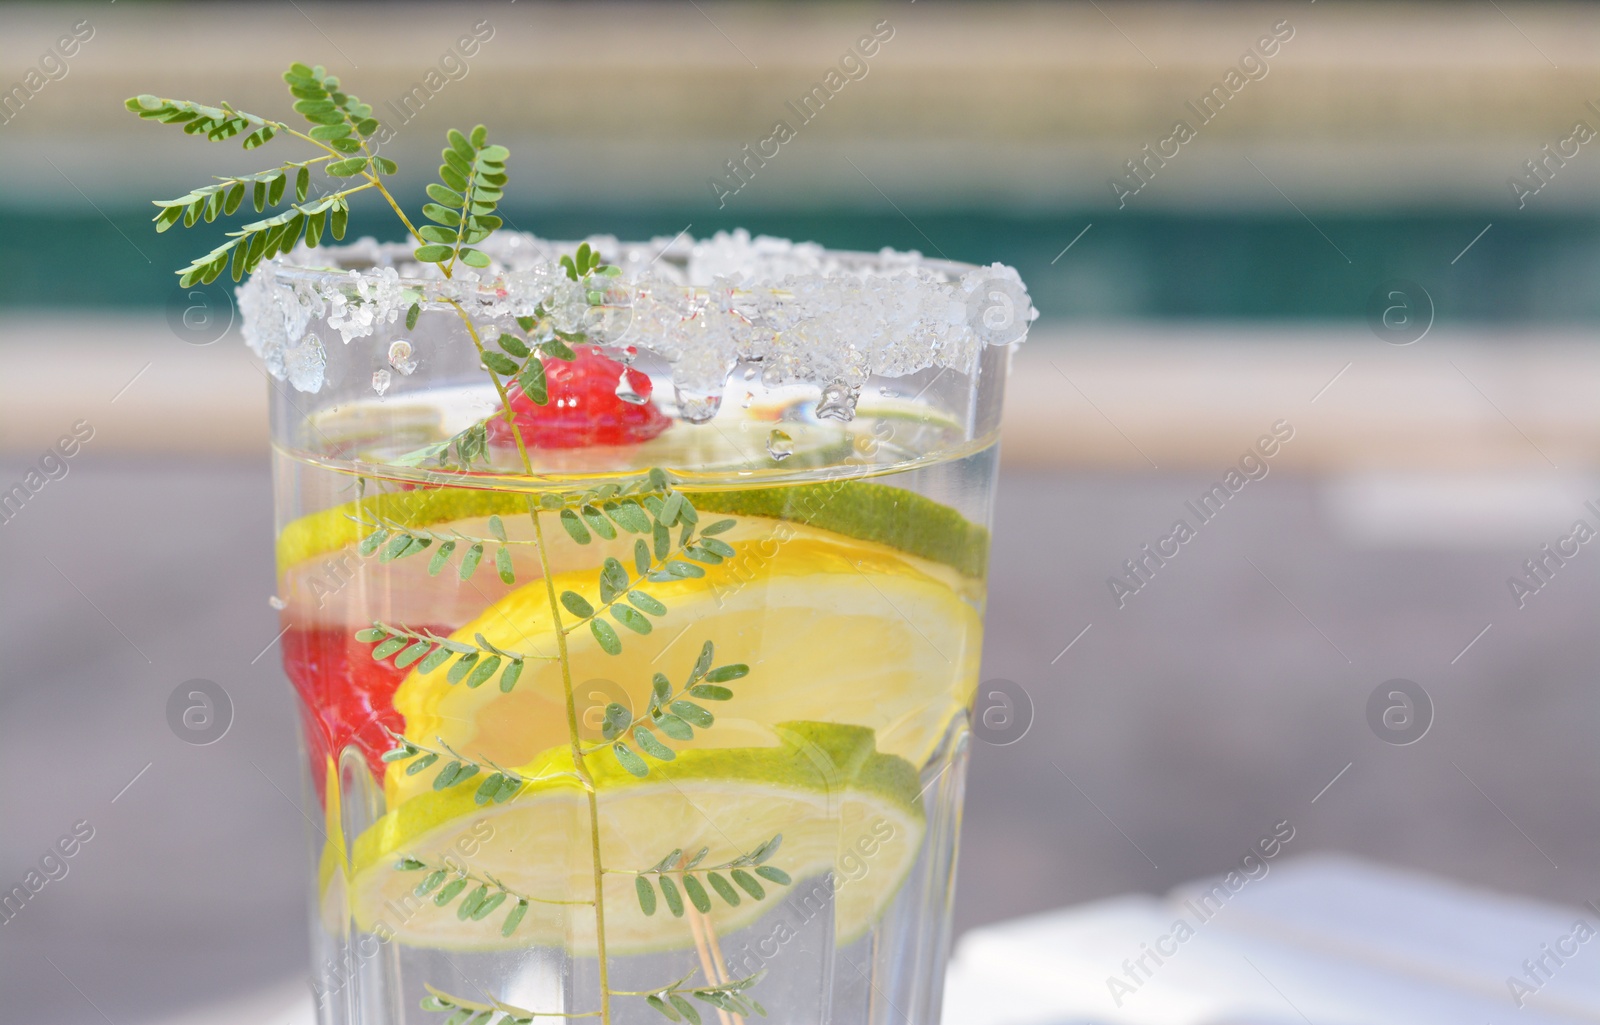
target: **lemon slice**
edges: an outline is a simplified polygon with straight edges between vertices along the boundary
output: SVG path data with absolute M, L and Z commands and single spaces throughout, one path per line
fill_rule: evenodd
M 780 746 L 756 749 L 693 750 L 637 780 L 607 757 L 586 757 L 596 780 L 608 954 L 625 954 L 686 947 L 695 941 L 691 926 L 662 894 L 648 915 L 638 890 L 639 873 L 658 865 L 672 851 L 708 851 L 690 884 L 681 873 L 670 873 L 683 915 L 695 916 L 692 888 L 697 885 L 711 907 L 706 917 L 721 935 L 748 925 L 782 903 L 815 913 L 830 906 L 840 942 L 855 940 L 881 915 L 916 861 L 924 828 L 917 773 L 905 760 L 877 752 L 869 730 L 823 723 L 785 723 L 776 728 Z M 396 808 L 358 838 L 353 846 L 349 910 L 359 927 L 413 946 L 488 951 L 548 944 L 591 955 L 595 949 L 594 884 L 588 797 L 573 775 L 570 751 L 552 750 L 517 771 L 531 781 L 508 803 L 478 807 L 470 785 L 420 795 Z M 781 834 L 781 842 L 762 867 L 778 870 L 778 881 L 746 871 L 763 897 L 738 889 L 730 902 L 706 871 L 756 851 Z M 866 853 L 870 870 L 834 892 L 827 878 L 851 852 Z M 507 891 L 481 919 L 460 910 L 480 884 L 492 895 Z
M 523 515 L 507 515 L 497 526 L 507 534 L 513 582 L 506 584 L 492 565 L 498 544 L 488 516 L 474 516 L 428 527 L 439 538 L 454 539 L 459 551 L 481 538 L 489 553 L 470 580 L 458 579 L 459 553 L 434 575 L 429 552 L 384 563 L 364 560 L 353 547 L 319 558 L 302 559 L 282 571 L 277 594 L 287 603 L 289 619 L 301 626 L 343 627 L 352 631 L 369 626 L 376 612 L 387 621 L 449 631 L 480 616 L 486 606 L 504 598 L 518 586 L 541 580 L 543 570 L 532 525 L 524 510 Z M 545 548 L 553 573 L 598 568 L 609 557 L 631 564 L 635 537 L 624 532 L 610 542 L 596 536 L 588 547 L 569 543 L 550 515 L 545 530 L 556 541 Z M 724 518 L 717 509 L 706 509 L 711 518 L 732 520 L 734 525 L 719 537 L 727 543 L 746 541 L 769 547 L 776 540 L 800 535 L 829 540 L 844 549 L 857 544 L 852 538 L 778 517 L 738 514 Z M 981 609 L 985 589 L 982 578 L 965 574 L 947 562 L 925 559 L 898 547 L 894 554 L 923 573 L 941 581 Z M 904 533 L 915 529 L 916 517 L 886 517 L 884 521 Z M 775 502 L 751 502 L 753 508 L 770 512 Z M 882 553 L 882 546 L 861 542 L 869 550 Z M 699 496 L 714 506 L 719 496 Z M 360 586 L 345 586 L 360 578 Z
M 750 674 L 732 686 L 733 698 L 713 704 L 715 722 L 675 748 L 776 746 L 772 723 L 818 719 L 874 729 L 878 749 L 922 766 L 971 697 L 978 673 L 982 629 L 977 611 L 946 583 L 919 570 L 891 549 L 792 526 L 786 537 L 729 541 L 735 555 L 697 577 L 643 585 L 668 611 L 646 636 L 624 631 L 621 654 L 607 655 L 590 631 L 562 612 L 580 731 L 590 744 L 601 741 L 601 716 L 613 701 L 642 716 L 648 706 L 653 676 L 659 672 L 681 686 L 706 640 L 714 643 L 718 664 L 746 663 Z M 504 765 L 526 764 L 547 749 L 568 745 L 568 718 L 562 672 L 546 585 L 542 580 L 515 590 L 452 635 L 470 645 L 478 635 L 503 649 L 531 656 L 509 694 L 493 684 L 473 688 L 449 682 L 445 670 L 412 671 L 395 692 L 392 705 L 405 719 L 407 736 L 425 745 L 440 740 L 475 760 Z M 429 787 L 431 775 L 408 775 L 398 762 L 387 770 L 386 789 L 391 805 Z M 587 568 L 553 577 L 555 592 L 574 591 L 598 607 L 598 573 Z

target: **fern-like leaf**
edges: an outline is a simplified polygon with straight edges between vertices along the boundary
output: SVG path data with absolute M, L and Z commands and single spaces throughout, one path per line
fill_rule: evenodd
M 432 223 L 417 230 L 424 243 L 414 251 L 420 262 L 439 264 L 448 275 L 458 261 L 474 268 L 488 267 L 490 260 L 482 251 L 472 247 L 504 223 L 494 214 L 507 180 L 505 165 L 510 153 L 505 147 L 487 143 L 487 129 L 480 124 L 467 136 L 452 128 L 447 134 L 447 145 L 442 151 L 443 162 L 439 169 L 440 183 L 428 186 L 431 201 L 423 207 L 423 215 Z
M 163 232 L 181 221 L 189 228 L 203 218 L 209 224 L 219 213 L 232 216 L 243 204 L 248 192 L 253 207 L 258 213 L 281 202 L 292 172 L 295 179 L 294 201 L 299 204 L 305 201 L 309 187 L 309 166 L 325 161 L 330 158 L 323 157 L 301 162 L 290 162 L 261 172 L 218 179 L 214 184 L 201 187 L 175 199 L 153 201 L 160 211 L 154 219 L 158 233 Z
M 246 151 L 260 146 L 288 127 L 283 123 L 237 110 L 226 104 L 212 106 L 142 94 L 125 100 L 125 108 L 142 118 L 168 124 L 180 124 L 187 134 L 202 135 L 210 141 L 226 141 L 253 127 L 242 142 Z
M 723 684 L 748 675 L 749 667 L 740 663 L 711 668 L 715 650 L 712 642 L 706 641 L 686 683 L 675 690 L 665 674 L 655 673 L 648 707 L 642 715 L 634 716 L 621 704 L 613 702 L 606 707 L 601 726 L 602 736 L 621 766 L 634 776 L 643 778 L 649 774 L 650 764 L 626 742 L 630 738 L 640 751 L 657 761 L 672 761 L 677 753 L 656 734 L 678 741 L 692 741 L 695 728 L 705 729 L 713 725 L 716 717 L 698 702 L 730 700 L 734 692 Z
M 324 66 L 309 67 L 297 61 L 282 76 L 295 100 L 294 109 L 313 125 L 309 133 L 310 137 L 344 154 L 355 154 L 364 151 L 361 140 L 374 134 L 380 126 L 370 106 L 342 90 L 339 78 L 328 74 Z M 376 173 L 393 174 L 395 169 L 393 161 L 364 155 L 340 161 L 329 167 L 329 173 L 338 177 L 349 177 L 372 168 Z
M 179 272 L 181 286 L 186 287 L 197 282 L 208 284 L 216 280 L 233 261 L 232 277 L 235 281 L 252 272 L 262 261 L 292 249 L 304 237 L 308 245 L 314 247 L 325 233 L 336 239 L 343 239 L 348 219 L 348 195 L 371 186 L 363 186 L 326 196 L 307 204 L 291 204 L 288 210 L 269 218 L 246 224 L 229 233 L 229 241 L 193 261 Z

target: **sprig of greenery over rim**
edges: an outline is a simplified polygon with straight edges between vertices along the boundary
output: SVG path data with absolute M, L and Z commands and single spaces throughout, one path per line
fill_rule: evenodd
M 310 248 L 345 235 L 351 197 L 370 189 L 382 196 L 417 244 L 413 256 L 451 278 L 458 265 L 484 269 L 492 261 L 476 246 L 503 222 L 495 212 L 507 182 L 508 149 L 489 142 L 487 128 L 448 132 L 436 183 L 430 184 L 420 229 L 406 214 L 382 180 L 399 172 L 395 162 L 374 152 L 367 142 L 380 126 L 371 109 L 322 67 L 295 63 L 282 75 L 308 131 L 223 104 L 213 106 L 145 94 L 125 100 L 126 108 L 145 120 L 181 126 L 184 132 L 218 143 L 243 136 L 242 147 L 250 152 L 285 134 L 322 151 L 306 160 L 284 161 L 252 174 L 222 177 L 171 200 L 157 200 L 156 231 L 234 216 L 248 196 L 256 214 L 283 207 L 269 217 L 241 224 L 218 246 L 178 271 L 180 286 L 214 282 L 227 269 L 236 281 L 301 243 Z M 691 998 L 733 1014 L 767 1013 L 747 992 L 761 975 L 691 988 L 689 975 L 652 991 L 612 991 L 609 982 L 597 789 L 580 740 L 567 636 L 585 622 L 603 650 L 617 655 L 621 639 L 602 613 L 634 633 L 650 633 L 650 616 L 666 615 L 667 607 L 641 585 L 704 575 L 700 564 L 716 564 L 734 553 L 713 535 L 733 524 L 726 520 L 697 531 L 698 513 L 660 470 L 651 470 L 642 489 L 597 492 L 570 503 L 558 496 L 526 501 L 555 630 L 575 772 L 587 793 L 594 893 L 595 914 L 600 1009 L 563 1017 L 598 1017 L 610 1025 L 612 996 L 638 996 L 671 1021 L 702 1025 Z M 502 412 L 526 474 L 534 468 L 506 386 L 512 380 L 538 406 L 549 402 L 544 359 L 572 361 L 583 335 L 554 331 L 543 309 L 517 323 L 523 335 L 500 331 L 491 350 L 469 313 L 454 300 L 444 300 L 460 319 L 500 400 Z M 685 740 L 712 722 L 711 714 L 682 695 L 717 701 L 732 695 L 719 684 L 746 674 L 745 665 L 710 668 L 711 646 L 708 641 L 685 689 L 674 692 L 663 675 L 654 680 L 650 708 L 641 719 L 607 710 L 608 740 L 617 759 L 636 776 L 649 772 L 642 758 L 624 755 L 619 731 L 629 728 L 644 751 L 662 762 L 676 756 L 651 731 Z M 376 657 L 429 673 L 453 661 L 446 678 L 475 688 L 499 674 L 501 690 L 511 690 L 530 656 L 498 649 L 479 633 L 473 646 L 404 627 L 377 623 L 356 633 Z M 635 541 L 635 575 L 608 558 L 599 578 L 600 608 L 570 590 L 556 596 L 540 513 L 553 511 L 572 540 L 588 545 L 594 533 L 611 540 L 617 528 L 651 537 Z M 480 920 L 515 898 L 502 932 L 511 935 L 531 900 L 489 879 L 460 872 L 450 881 L 434 866 L 417 889 L 443 908 L 458 899 L 457 916 Z M 430 574 L 442 573 L 461 540 L 378 522 L 359 546 L 368 556 L 383 546 L 380 562 L 406 558 L 439 543 L 429 563 Z M 386 761 L 409 761 L 408 774 L 423 773 L 447 753 L 452 757 L 433 779 L 438 791 L 477 777 L 482 766 L 440 743 L 442 752 L 399 736 Z M 529 1022 L 542 1014 L 498 1003 L 476 1004 L 430 988 L 424 1009 L 451 1012 L 447 1025 Z M 489 417 L 415 457 L 466 471 L 487 457 Z M 592 306 L 604 300 L 595 278 L 616 275 L 586 243 L 559 261 L 570 280 L 581 282 Z M 475 795 L 479 804 L 513 800 L 527 780 L 493 765 Z M 494 516 L 495 564 L 504 583 L 515 581 L 503 524 Z M 463 580 L 471 577 L 489 542 L 472 539 L 457 570 Z M 418 296 L 406 313 L 407 330 L 415 327 L 422 310 Z M 737 896 L 725 879 L 712 887 L 725 901 Z M 429 867 L 417 859 L 402 859 L 398 871 Z M 313 168 L 336 186 L 324 190 Z M 563 609 L 576 618 L 571 627 L 562 624 Z M 779 837 L 756 849 L 771 854 Z M 756 870 L 773 883 L 781 872 Z

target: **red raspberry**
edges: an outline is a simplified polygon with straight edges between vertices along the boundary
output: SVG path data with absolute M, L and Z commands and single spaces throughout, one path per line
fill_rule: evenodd
M 544 357 L 549 403 L 537 406 L 514 381 L 508 388 L 509 404 L 528 448 L 574 448 L 601 445 L 623 445 L 644 442 L 662 433 L 672 422 L 649 401 L 652 387 L 648 376 L 636 370 L 626 370 L 632 390 L 646 401 L 637 404 L 625 401 L 615 394 L 625 366 L 604 356 L 596 346 L 577 347 L 575 360 L 570 362 Z M 499 447 L 515 447 L 514 434 L 502 415 L 487 422 L 489 442 Z
M 354 743 L 362 750 L 375 777 L 382 778 L 381 755 L 394 745 L 385 731 L 403 732 L 403 720 L 392 704 L 393 694 L 411 669 L 397 669 L 389 658 L 381 662 L 371 659 L 371 645 L 356 641 L 351 629 L 331 627 L 291 627 L 282 638 L 284 669 L 300 695 L 313 782 L 322 797 L 325 758 L 338 755 L 347 744 Z M 439 633 L 449 635 L 449 628 L 440 628 Z

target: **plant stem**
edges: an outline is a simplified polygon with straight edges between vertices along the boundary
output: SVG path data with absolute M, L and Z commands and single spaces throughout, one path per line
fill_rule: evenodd
M 588 797 L 596 927 L 596 938 L 602 1022 L 611 1025 L 608 957 L 606 948 L 602 858 L 596 788 L 581 746 L 575 697 L 566 638 L 561 621 L 561 606 L 554 587 L 552 570 L 540 516 L 532 496 L 527 495 L 527 506 L 534 528 L 541 569 L 554 622 L 569 731 L 569 742 L 575 769 L 583 782 Z M 535 476 L 522 431 L 515 421 L 506 387 L 493 371 L 488 372 L 499 397 L 527 476 Z M 480 356 L 484 353 L 484 344 L 466 312 L 454 299 L 450 303 L 462 319 Z
M 596 937 L 602 1020 L 610 1025 L 610 1003 L 609 970 L 606 947 L 603 887 L 603 869 L 599 829 L 597 792 L 581 748 L 575 697 L 565 635 L 560 629 L 559 602 L 555 591 L 545 546 L 541 520 L 530 502 L 548 599 L 557 628 L 556 633 L 568 723 L 571 752 L 579 775 L 587 782 L 596 924 Z M 520 430 L 515 433 L 521 449 Z
M 421 245 L 423 241 L 412 223 L 392 195 L 374 173 L 365 175 L 372 182 L 400 219 L 411 236 Z M 452 277 L 448 268 L 443 268 L 446 278 Z M 469 331 L 472 326 L 468 320 Z M 466 316 L 463 311 L 462 316 Z
M 376 187 L 380 193 L 404 225 L 407 231 L 421 245 L 423 241 L 410 219 L 374 171 L 368 171 L 361 174 L 372 186 Z M 324 142 L 281 123 L 271 122 L 282 131 L 312 144 L 325 151 L 329 156 L 320 159 L 344 158 L 345 154 L 342 154 Z M 367 140 L 361 139 L 361 150 L 370 160 L 373 155 L 367 145 Z M 443 268 L 446 279 L 452 276 L 449 268 Z M 469 320 L 468 325 L 470 331 L 471 325 Z
M 565 633 L 561 628 L 561 607 L 553 585 L 552 571 L 538 510 L 530 494 L 526 503 L 534 527 L 536 544 L 556 634 L 569 731 L 569 742 L 575 768 L 587 794 L 589 809 L 596 929 L 597 956 L 601 1005 L 599 1016 L 605 1025 L 611 1023 L 609 972 L 606 944 L 603 881 L 604 872 L 601 849 L 596 786 L 586 764 L 580 742 L 575 696 Z M 489 370 L 491 381 L 500 399 L 525 472 L 531 478 L 536 476 L 521 429 L 516 423 L 506 387 L 497 374 Z M 423 241 L 412 223 L 376 174 L 367 176 L 404 224 L 407 230 L 419 243 Z M 481 359 L 485 351 L 482 340 L 469 314 L 457 301 L 449 300 L 465 327 Z M 452 278 L 451 266 L 440 266 L 445 278 Z

